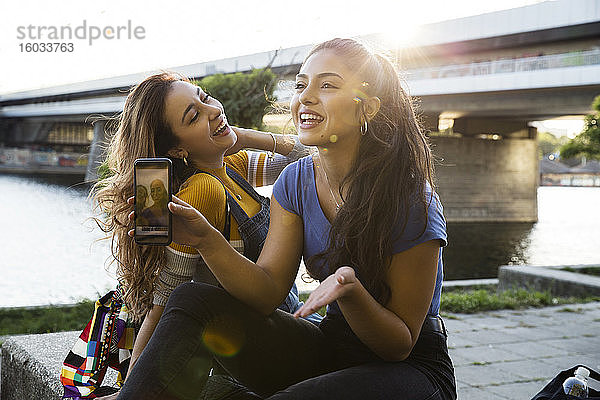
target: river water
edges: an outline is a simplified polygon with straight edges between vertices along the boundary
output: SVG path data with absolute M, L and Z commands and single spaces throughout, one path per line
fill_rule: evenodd
M 110 254 L 110 242 L 102 239 L 102 233 L 89 218 L 93 213 L 91 202 L 87 198 L 87 188 L 76 184 L 73 178 L 8 175 L 0 175 L 0 213 L 3 217 L 0 235 L 0 307 L 71 303 L 83 298 L 96 298 L 115 286 L 114 267 L 107 264 Z M 449 245 L 444 251 L 445 279 L 458 279 L 496 277 L 498 265 L 511 264 L 553 265 L 566 264 L 600 264 L 600 188 L 539 187 L 538 192 L 539 222 L 533 224 L 522 223 L 454 224 L 448 225 Z M 314 284 L 307 284 L 297 279 L 300 290 L 314 288 Z M 261 193 L 268 195 L 270 189 L 264 188 Z

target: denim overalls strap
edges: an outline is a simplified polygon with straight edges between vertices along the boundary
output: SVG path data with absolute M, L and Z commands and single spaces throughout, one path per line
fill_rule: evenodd
M 229 206 L 232 214 L 238 224 L 238 230 L 244 243 L 244 255 L 249 259 L 255 262 L 257 260 L 267 235 L 269 224 L 269 217 L 270 203 L 269 199 L 258 194 L 251 185 L 236 172 L 232 169 L 226 168 L 227 175 L 236 183 L 261 206 L 260 211 L 250 218 L 229 192 L 226 192 Z

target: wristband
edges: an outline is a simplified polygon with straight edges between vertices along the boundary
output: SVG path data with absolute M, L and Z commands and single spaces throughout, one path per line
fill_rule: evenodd
M 273 141 L 273 149 L 270 153 L 269 151 L 268 157 L 271 159 L 273 159 L 274 155 L 275 154 L 277 145 L 275 136 L 273 133 L 269 132 L 268 132 L 271 137 Z

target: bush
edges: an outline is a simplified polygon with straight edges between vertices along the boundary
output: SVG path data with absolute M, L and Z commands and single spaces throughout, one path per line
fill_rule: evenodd
M 596 96 L 592 104 L 593 114 L 585 116 L 585 122 L 583 131 L 573 139 L 560 148 L 561 158 L 570 158 L 580 156 L 585 156 L 594 159 L 600 159 L 600 95 Z
M 223 104 L 228 120 L 230 124 L 248 128 L 261 129 L 263 117 L 267 108 L 275 100 L 273 93 L 277 77 L 270 69 L 256 69 L 249 73 L 217 74 L 208 76 L 194 83 L 202 87 L 207 93 L 216 98 Z

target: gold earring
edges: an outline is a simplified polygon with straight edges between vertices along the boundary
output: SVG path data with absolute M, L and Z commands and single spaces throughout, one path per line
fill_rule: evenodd
M 183 161 L 186 166 L 188 166 L 188 163 L 186 157 L 184 157 L 186 156 L 182 157 Z
M 363 135 L 363 136 L 367 133 L 368 129 L 368 125 L 366 117 L 364 117 L 364 121 L 360 128 L 361 135 Z

